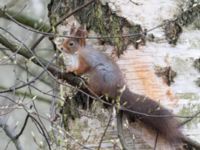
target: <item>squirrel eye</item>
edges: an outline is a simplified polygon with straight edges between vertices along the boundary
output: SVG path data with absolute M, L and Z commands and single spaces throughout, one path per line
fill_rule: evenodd
M 70 41 L 69 44 L 70 48 L 71 47 L 75 45 L 74 41 Z

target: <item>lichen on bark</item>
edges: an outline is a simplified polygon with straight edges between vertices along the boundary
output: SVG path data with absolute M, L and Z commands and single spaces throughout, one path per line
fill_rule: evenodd
M 130 24 L 125 18 L 117 16 L 114 12 L 112 12 L 107 4 L 103 5 L 100 1 L 96 1 L 96 2 L 89 6 L 85 8 L 79 12 L 75 14 L 76 19 L 83 25 L 83 24 L 86 26 L 87 30 L 92 30 L 94 31 L 101 36 L 103 37 L 100 39 L 101 43 L 105 43 L 116 47 L 118 55 L 122 54 L 125 49 L 127 48 L 128 44 L 132 44 L 137 48 L 140 42 L 144 43 L 144 35 L 141 34 L 143 30 L 142 29 L 140 25 L 136 24 Z M 72 0 L 67 3 L 68 7 L 72 10 L 84 4 L 87 0 Z M 131 37 L 131 38 L 120 37 L 120 36 L 126 34 L 135 34 L 137 35 Z
M 165 21 L 164 27 L 164 31 L 166 39 L 167 40 L 169 44 L 176 45 L 177 41 L 178 40 L 180 35 L 182 32 L 182 27 L 187 26 L 193 24 L 194 28 L 200 28 L 200 9 L 200 4 L 196 4 L 193 2 L 191 2 L 186 5 L 187 9 L 181 12 L 173 19 Z
M 180 25 L 183 26 L 187 26 L 191 24 L 197 20 L 199 20 L 200 18 L 199 19 L 200 11 L 200 4 L 195 4 L 195 2 L 192 6 L 188 6 L 187 10 L 186 10 L 180 13 L 182 14 L 178 15 L 176 22 Z

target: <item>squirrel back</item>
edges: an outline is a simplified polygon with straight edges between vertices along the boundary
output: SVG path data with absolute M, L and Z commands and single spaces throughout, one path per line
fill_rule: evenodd
M 121 94 L 120 102 L 122 109 L 124 113 L 128 118 L 130 122 L 132 121 L 139 120 L 143 122 L 146 126 L 150 127 L 156 131 L 170 142 L 179 142 L 183 134 L 178 130 L 178 121 L 174 118 L 172 113 L 168 110 L 158 104 L 158 103 L 147 97 L 131 92 L 125 85 L 123 74 L 118 66 L 113 60 L 103 53 L 97 50 L 90 46 L 82 45 L 79 43 L 86 43 L 85 42 L 83 37 L 82 42 L 79 41 L 81 39 L 71 38 L 64 41 L 62 45 L 62 49 L 67 55 L 72 56 L 76 63 L 72 63 L 68 65 L 67 72 L 73 72 L 77 74 L 88 74 L 89 76 L 88 86 L 94 93 L 100 96 L 103 95 L 107 95 L 115 100 L 118 95 L 118 90 L 126 87 L 125 89 Z M 74 36 L 81 36 L 84 34 L 80 34 L 82 29 L 79 28 L 77 32 L 75 32 Z
M 86 73 L 89 75 L 89 80 L 88 82 L 89 86 L 93 92 L 94 92 L 98 95 L 104 95 L 106 94 L 113 98 L 117 96 L 118 92 L 117 91 L 124 86 L 125 82 L 123 76 L 123 75 L 116 63 L 106 55 L 103 53 L 91 47 L 90 47 L 87 46 L 82 49 L 81 50 L 80 56 L 84 58 L 86 63 L 89 64 L 90 68 Z

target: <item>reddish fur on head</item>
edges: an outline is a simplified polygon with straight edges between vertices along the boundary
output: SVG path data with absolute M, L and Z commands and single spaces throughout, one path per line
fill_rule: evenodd
M 73 72 L 80 75 L 81 74 L 82 74 L 89 70 L 90 68 L 89 64 L 88 64 L 83 56 L 81 56 L 81 48 L 83 48 L 84 47 L 86 43 L 85 42 L 85 38 L 87 33 L 84 29 L 83 27 L 80 27 L 76 30 L 75 26 L 73 24 L 70 31 L 70 34 L 71 38 L 65 38 L 61 46 L 62 51 L 64 51 L 67 56 L 68 62 L 70 64 L 67 64 L 67 71 L 69 72 Z
M 71 38 L 64 39 L 63 43 L 62 44 L 61 49 L 62 49 L 66 52 L 72 54 L 76 52 L 81 48 L 79 47 L 84 47 L 86 45 L 86 41 L 85 38 L 87 35 L 87 33 L 82 26 L 80 27 L 76 30 L 75 25 L 74 27 L 74 23 L 71 28 L 70 33 Z
M 79 37 L 77 40 L 80 46 L 83 47 L 86 45 L 86 39 L 85 39 L 87 35 L 87 33 L 83 26 L 82 26 L 78 28 L 75 34 L 76 37 Z

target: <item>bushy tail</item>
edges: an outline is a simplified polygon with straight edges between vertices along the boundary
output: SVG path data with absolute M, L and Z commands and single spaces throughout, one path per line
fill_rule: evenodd
M 141 121 L 147 126 L 153 129 L 168 140 L 168 141 L 172 143 L 177 142 L 181 140 L 182 134 L 178 128 L 178 121 L 170 115 L 174 115 L 166 109 L 161 106 L 156 102 L 147 97 L 133 93 L 127 88 L 126 88 L 121 97 L 121 104 L 124 108 L 129 110 L 134 111 L 134 112 L 126 111 L 125 109 L 124 114 L 127 116 L 130 121 L 135 121 L 133 120 L 138 119 Z M 164 117 L 165 116 L 170 116 L 172 117 Z M 139 112 L 137 113 L 133 113 L 135 112 Z

